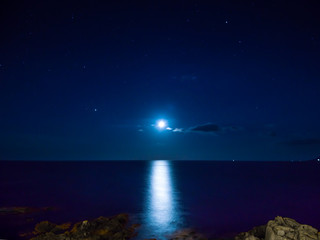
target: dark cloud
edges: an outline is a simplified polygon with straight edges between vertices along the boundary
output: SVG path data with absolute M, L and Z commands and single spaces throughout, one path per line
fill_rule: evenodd
M 316 138 L 309 138 L 307 139 L 298 139 L 292 140 L 285 142 L 287 144 L 293 146 L 301 146 L 316 145 L 320 145 L 320 139 Z
M 196 126 L 190 128 L 189 130 L 193 132 L 204 132 L 211 133 L 220 131 L 221 129 L 218 125 L 211 123 L 208 123 L 204 124 Z
M 223 127 L 224 132 L 225 131 L 229 131 L 232 132 L 244 130 L 243 127 L 235 126 L 227 126 Z

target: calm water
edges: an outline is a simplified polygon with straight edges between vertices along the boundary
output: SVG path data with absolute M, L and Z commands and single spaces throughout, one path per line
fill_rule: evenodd
M 17 234 L 31 229 L 37 221 L 46 220 L 60 223 L 69 221 L 73 222 L 102 216 L 108 216 L 124 212 L 129 213 L 133 223 L 142 223 L 138 239 L 157 237 L 157 239 L 164 239 L 166 235 L 178 229 L 189 227 L 193 227 L 212 237 L 230 237 L 239 232 L 248 230 L 254 226 L 263 224 L 278 215 L 291 217 L 302 223 L 310 224 L 319 229 L 320 225 L 320 164 L 315 162 L 303 163 L 280 162 L 276 163 L 242 162 L 175 161 L 159 160 L 155 161 L 122 161 L 86 162 L 0 162 L 0 207 L 22 206 L 39 207 L 55 207 L 50 211 L 19 215 L 0 215 L 0 238 L 13 239 L 18 239 Z

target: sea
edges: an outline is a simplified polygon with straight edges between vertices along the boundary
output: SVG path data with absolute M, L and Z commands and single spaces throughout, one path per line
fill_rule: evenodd
M 230 239 L 240 232 L 247 231 L 256 226 L 264 224 L 278 216 L 290 217 L 301 223 L 308 224 L 320 230 L 320 165 L 319 161 L 295 162 L 266 162 L 254 161 L 250 162 L 232 161 L 174 161 L 164 160 L 142 161 L 0 161 L 0 239 L 27 239 L 21 234 L 31 232 L 37 222 L 47 220 L 58 224 L 92 219 L 102 216 L 111 216 L 121 213 L 129 213 L 131 223 L 141 224 L 136 239 L 155 238 L 159 240 L 165 239 L 173 233 L 186 228 L 194 229 L 212 239 Z M 36 210 L 23 213 L 17 213 L 5 211 L 16 207 L 28 207 Z

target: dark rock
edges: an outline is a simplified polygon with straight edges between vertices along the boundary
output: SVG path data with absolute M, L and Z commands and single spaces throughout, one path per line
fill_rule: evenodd
M 71 227 L 71 223 L 66 223 L 59 225 L 47 221 L 43 221 L 39 223 L 35 226 L 35 229 L 34 233 L 37 234 L 49 232 L 55 233 L 59 233 L 63 232 Z
M 67 224 L 57 225 L 46 221 L 38 224 L 37 223 L 34 234 L 38 235 L 31 239 L 34 240 L 98 240 L 124 240 L 132 238 L 136 235 L 136 229 L 139 225 L 132 225 L 131 227 L 127 227 L 128 219 L 128 214 L 120 214 L 110 218 L 102 217 L 89 221 L 87 220 L 76 223 L 72 226 L 71 230 L 69 229 L 72 224 Z M 65 232 L 61 232 L 62 229 Z
M 199 233 L 192 229 L 183 229 L 174 233 L 167 238 L 170 240 L 207 240 L 207 238 L 203 235 Z
M 270 220 L 267 224 L 262 226 L 256 227 L 251 230 L 247 232 L 241 233 L 235 237 L 235 240 L 320 240 L 320 234 L 318 230 L 308 225 L 298 223 L 294 219 L 277 216 L 274 220 Z
M 266 226 L 267 225 L 260 225 L 262 226 L 255 227 L 251 230 L 250 231 L 241 233 L 235 237 L 235 240 L 258 240 L 263 239 L 265 238 Z
M 268 240 L 291 240 L 289 239 L 296 240 L 320 240 L 320 235 L 317 229 L 314 228 L 308 225 L 302 224 L 297 223 L 294 219 L 278 217 L 276 217 L 275 220 L 272 220 L 268 222 L 266 230 L 265 239 Z
M 4 215 L 19 214 L 28 214 L 36 212 L 46 211 L 53 210 L 53 208 L 51 207 L 36 208 L 30 207 L 3 207 L 1 208 L 0 209 L 0 215 Z
M 51 230 L 53 230 L 55 228 L 56 224 L 46 221 L 45 221 L 38 223 L 35 227 L 35 232 L 36 234 L 41 233 L 51 232 Z

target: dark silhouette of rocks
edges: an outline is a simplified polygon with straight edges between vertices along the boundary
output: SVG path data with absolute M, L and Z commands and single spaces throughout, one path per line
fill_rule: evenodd
M 127 228 L 128 220 L 128 214 L 120 214 L 113 217 L 108 218 L 104 217 L 100 217 L 96 219 L 89 221 L 87 220 L 76 223 L 71 227 L 70 223 L 59 225 L 45 221 L 41 222 L 37 224 L 33 233 L 35 236 L 30 240 L 124 240 L 132 238 L 136 235 L 136 229 L 139 225 L 133 225 Z
M 71 224 L 72 223 L 66 223 L 59 225 L 52 223 L 48 221 L 43 221 L 39 223 L 35 226 L 34 234 L 44 234 L 48 232 L 55 233 L 61 233 L 65 231 L 70 228 Z
M 274 220 L 270 220 L 267 224 L 262 226 L 256 227 L 249 231 L 238 234 L 235 238 L 235 240 L 320 240 L 320 234 L 317 229 L 305 224 L 301 224 L 290 218 L 283 217 L 278 216 Z
M 0 215 L 4 215 L 19 214 L 28 214 L 36 212 L 49 211 L 54 209 L 51 207 L 36 208 L 28 207 L 1 207 L 0 210 Z
M 113 217 L 100 217 L 90 221 L 86 220 L 74 224 L 66 223 L 59 225 L 46 221 L 41 222 L 36 225 L 33 233 L 34 237 L 30 240 L 126 240 L 137 236 L 136 230 L 140 225 L 135 224 L 127 228 L 129 218 L 127 214 L 120 214 Z M 233 240 L 320 240 L 320 234 L 317 229 L 305 224 L 301 224 L 290 218 L 277 216 L 274 220 L 270 220 L 266 225 L 255 227 L 249 231 L 238 234 Z M 167 237 L 168 240 L 208 240 L 208 238 L 192 229 L 184 229 L 179 230 Z M 143 240 L 157 240 L 157 238 L 151 238 Z
M 207 240 L 207 239 L 203 234 L 199 233 L 192 229 L 183 229 L 178 231 L 177 231 L 168 237 L 169 240 Z

